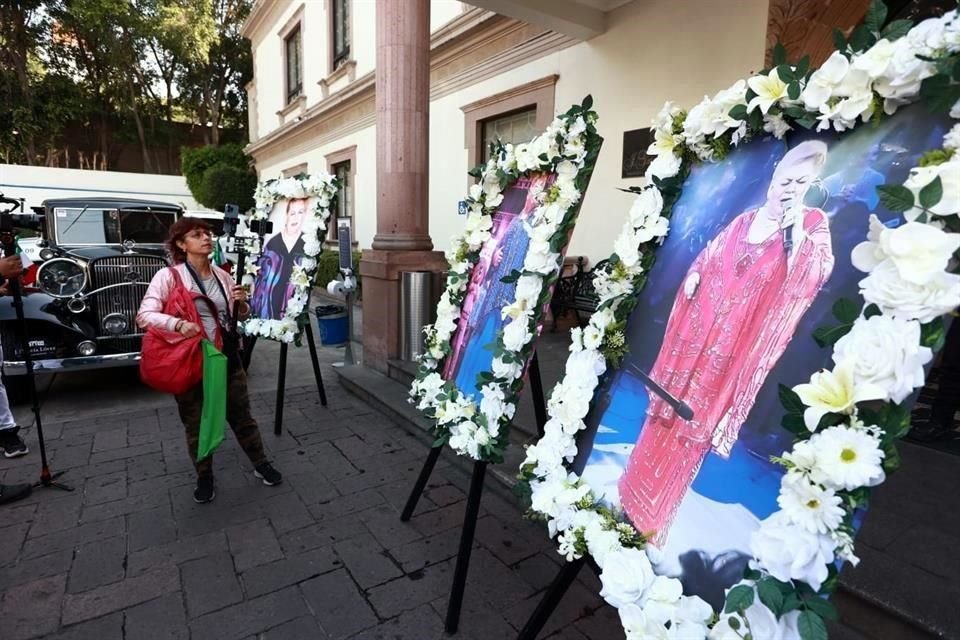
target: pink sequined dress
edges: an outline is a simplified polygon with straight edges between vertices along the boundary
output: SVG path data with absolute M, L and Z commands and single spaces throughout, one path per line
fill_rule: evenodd
M 827 216 L 819 209 L 804 210 L 805 235 L 789 271 L 780 230 L 758 245 L 748 242 L 748 231 L 757 211 L 748 211 L 738 216 L 703 249 L 686 274 L 700 273 L 700 285 L 689 300 L 681 283 L 671 312 L 660 351 L 650 375 L 671 394 L 689 404 L 696 414 L 691 422 L 683 420 L 665 403 L 651 392 L 647 417 L 619 485 L 620 499 L 627 514 L 639 531 L 655 531 L 654 543 L 662 546 L 682 500 L 710 449 L 727 458 L 765 380 L 793 337 L 799 321 L 831 274 L 834 262 Z

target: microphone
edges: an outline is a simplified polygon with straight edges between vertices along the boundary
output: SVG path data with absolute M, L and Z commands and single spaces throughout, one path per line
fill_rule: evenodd
M 694 411 L 684 402 L 674 397 L 658 384 L 636 365 L 631 363 L 626 366 L 632 373 L 640 378 L 650 389 L 670 406 L 683 419 L 689 421 L 693 419 L 694 415 Z

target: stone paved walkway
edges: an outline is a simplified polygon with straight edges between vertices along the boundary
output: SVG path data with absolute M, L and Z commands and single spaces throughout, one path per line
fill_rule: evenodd
M 71 494 L 46 489 L 0 511 L 0 639 L 111 639 L 378 638 L 422 640 L 440 638 L 461 524 L 467 476 L 442 458 L 411 523 L 400 523 L 399 512 L 428 447 L 338 388 L 332 370 L 324 366 L 331 404 L 320 407 L 315 388 L 303 385 L 289 391 L 284 418 L 288 433 L 279 439 L 272 434 L 273 393 L 265 389 L 254 394 L 254 408 L 275 464 L 285 473 L 285 485 L 268 489 L 255 480 L 242 453 L 229 435 L 215 458 L 218 498 L 209 506 L 192 503 L 193 476 L 173 400 L 150 396 L 123 411 L 93 419 L 47 419 L 45 426 L 52 469 L 68 471 L 64 479 L 77 489 Z M 560 563 L 540 525 L 523 520 L 513 499 L 489 489 L 484 495 L 459 638 L 514 638 Z M 545 637 L 572 640 L 621 638 L 614 612 L 599 601 L 597 580 L 586 571 L 551 620 Z M 0 479 L 8 483 L 34 478 L 39 464 L 34 433 L 27 436 L 33 452 L 26 458 L 0 461 Z

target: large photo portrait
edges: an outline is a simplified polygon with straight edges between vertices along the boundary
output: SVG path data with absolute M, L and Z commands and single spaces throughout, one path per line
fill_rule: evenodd
M 454 384 L 463 393 L 480 401 L 479 390 L 483 383 L 477 379 L 481 373 L 492 370 L 496 339 L 510 318 L 502 315 L 502 310 L 512 304 L 515 298 L 516 282 L 503 280 L 513 272 L 521 270 L 531 241 L 526 227 L 538 205 L 537 197 L 553 184 L 556 176 L 546 173 L 535 173 L 519 179 L 503 192 L 503 201 L 492 217 L 491 237 L 482 245 L 478 262 L 473 268 L 452 343 L 452 351 L 444 362 L 443 377 Z
M 243 323 L 243 333 L 286 343 L 298 343 L 301 332 L 309 320 L 308 307 L 311 289 L 326 236 L 327 224 L 336 201 L 339 183 L 334 176 L 323 172 L 268 180 L 258 185 L 255 195 L 256 207 L 245 216 L 243 230 L 250 256 L 245 265 L 244 284 L 253 288 L 250 299 L 251 317 Z
M 424 328 L 426 347 L 410 390 L 411 402 L 433 422 L 437 445 L 449 444 L 457 453 L 480 461 L 502 462 L 528 361 L 532 358 L 545 313 L 602 144 L 590 95 L 579 104 L 556 116 L 540 135 L 520 144 L 491 143 L 489 159 L 469 172 L 476 180 L 461 204 L 466 213 L 463 232 L 453 239 L 445 254 L 449 265 L 445 289 L 438 302 L 436 321 Z
M 858 284 L 865 276 L 851 265 L 851 251 L 864 239 L 871 213 L 889 228 L 904 224 L 903 216 L 882 206 L 877 186 L 903 183 L 924 152 L 938 147 L 950 125 L 947 116 L 934 116 L 923 106 L 915 104 L 876 124 L 842 134 L 801 131 L 779 140 L 771 136 L 753 140 L 722 161 L 693 168 L 673 209 L 669 233 L 625 329 L 628 351 L 619 367 L 609 373 L 596 391 L 572 468 L 606 504 L 618 508 L 660 553 L 654 567 L 657 574 L 681 579 L 686 595 L 699 595 L 719 610 L 726 590 L 741 580 L 751 555 L 750 536 L 775 510 L 785 468 L 771 459 L 791 449 L 794 436 L 782 427 L 778 385 L 791 387 L 807 381 L 812 371 L 830 367 L 830 350 L 819 347 L 811 336 L 817 328 L 832 323 L 831 307 L 839 298 L 859 299 Z M 685 418 L 678 402 L 693 410 Z
M 251 303 L 251 309 L 254 316 L 261 319 L 278 320 L 283 318 L 289 301 L 295 294 L 297 286 L 291 279 L 295 266 L 302 266 L 305 258 L 304 220 L 316 206 L 317 197 L 305 197 L 279 200 L 274 206 L 269 216 L 272 226 L 273 233 L 264 237 L 263 249 L 258 261 L 259 269 L 254 281 Z

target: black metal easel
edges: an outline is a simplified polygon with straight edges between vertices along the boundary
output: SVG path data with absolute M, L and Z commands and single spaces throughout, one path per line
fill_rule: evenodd
M 283 404 L 284 400 L 288 344 L 281 343 L 275 413 L 274 432 L 277 436 L 282 435 Z M 311 324 L 309 321 L 305 327 L 313 369 L 322 406 L 327 406 L 327 399 L 320 370 L 319 361 Z
M 567 562 L 562 566 L 534 611 L 518 635 L 517 640 L 534 640 L 543 628 L 584 565 L 588 562 L 586 556 L 579 559 Z M 597 571 L 596 565 L 590 561 L 591 568 Z
M 274 426 L 274 433 L 278 436 L 282 435 L 283 406 L 284 400 L 288 349 L 289 345 L 281 342 L 278 376 Z M 314 374 L 322 406 L 327 406 L 327 399 L 320 369 L 319 360 L 311 325 L 308 321 L 304 329 L 306 334 L 311 357 Z M 248 367 L 257 338 L 254 336 L 245 341 L 244 360 L 244 367 Z
M 32 486 L 39 487 L 55 488 L 66 491 L 73 491 L 72 487 L 55 481 L 66 472 L 50 473 L 44 438 L 38 392 L 37 394 L 33 357 L 30 349 L 28 328 L 24 313 L 21 285 L 19 278 L 11 278 L 8 282 L 16 315 L 17 337 L 21 342 L 32 409 L 34 414 L 41 459 L 41 470 L 40 479 Z M 0 243 L 4 257 L 18 255 L 12 216 L 12 211 L 18 208 L 22 209 L 22 200 L 17 207 L 0 213 Z M 12 199 L 3 199 L 7 205 Z
M 458 627 L 469 564 L 482 495 L 487 463 L 478 461 L 474 463 L 468 494 L 460 542 L 445 622 L 446 633 L 455 633 Z M 401 515 L 401 521 L 408 522 L 413 513 L 443 449 L 443 446 L 434 446 L 430 451 Z M 538 433 L 542 438 L 546 421 L 546 408 L 537 355 L 535 351 L 529 366 L 529 377 L 537 424 Z

